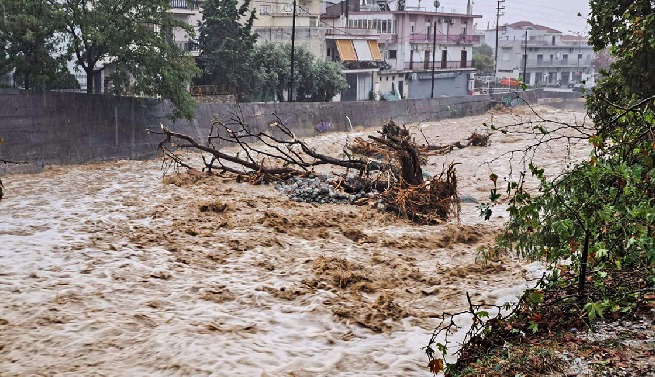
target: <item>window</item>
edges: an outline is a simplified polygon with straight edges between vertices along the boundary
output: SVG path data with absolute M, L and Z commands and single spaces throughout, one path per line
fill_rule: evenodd
M 431 35 L 431 24 L 430 22 L 426 22 L 425 25 L 426 30 L 427 34 L 427 35 Z
M 579 60 L 583 59 L 583 55 L 582 54 L 578 54 L 578 60 Z
M 568 54 L 563 54 L 562 56 L 562 60 L 564 61 L 568 61 Z
M 397 50 L 388 50 L 388 58 L 391 59 L 396 59 L 397 57 Z
M 410 27 L 410 31 L 413 35 L 416 31 L 416 24 L 415 22 L 411 22 L 410 25 L 411 25 Z
M 267 4 L 263 4 L 261 5 L 260 6 L 260 10 L 259 14 L 262 15 L 270 15 L 271 13 L 271 6 Z

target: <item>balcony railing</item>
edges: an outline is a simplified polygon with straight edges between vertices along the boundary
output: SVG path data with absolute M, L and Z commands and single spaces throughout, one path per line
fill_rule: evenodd
M 473 61 L 467 61 L 464 62 L 460 61 L 435 61 L 435 70 L 447 70 L 456 69 L 473 68 Z M 432 71 L 432 61 L 419 61 L 417 62 L 405 62 L 405 69 L 417 71 Z
M 171 8 L 176 9 L 180 9 L 195 10 L 199 9 L 198 1 L 190 0 L 170 0 L 170 4 Z
M 573 58 L 565 59 L 542 60 L 529 58 L 527 61 L 527 67 L 539 67 L 541 66 L 546 67 L 583 67 L 589 67 L 593 60 L 585 58 L 578 61 L 577 57 Z
M 279 4 L 273 11 L 271 15 L 276 16 L 293 16 L 293 4 Z M 302 7 L 296 6 L 296 16 L 303 16 L 305 17 L 310 16 L 310 13 Z
M 371 29 L 355 28 L 342 27 L 334 28 L 326 27 L 326 35 L 347 36 L 378 36 L 381 34 L 376 31 L 378 30 Z
M 421 33 L 415 33 L 410 35 L 410 42 L 414 43 L 429 42 L 433 42 L 435 37 L 437 43 L 472 43 L 479 42 L 481 36 L 475 35 L 448 35 L 438 34 L 435 36 L 431 34 Z
M 199 51 L 199 48 L 198 43 L 192 40 L 187 40 L 189 41 L 176 41 L 177 46 L 182 50 L 188 52 Z

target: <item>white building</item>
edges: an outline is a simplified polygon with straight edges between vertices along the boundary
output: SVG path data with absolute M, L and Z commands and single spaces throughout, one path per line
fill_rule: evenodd
M 501 27 L 498 31 L 498 52 L 497 77 L 521 78 L 525 76 L 525 82 L 530 86 L 549 86 L 564 87 L 579 83 L 584 80 L 588 83 L 593 83 L 594 71 L 592 64 L 594 57 L 594 52 L 592 46 L 588 45 L 587 38 L 580 35 L 565 35 L 560 31 L 544 26 L 522 21 Z M 496 30 L 485 30 L 485 42 L 495 50 Z

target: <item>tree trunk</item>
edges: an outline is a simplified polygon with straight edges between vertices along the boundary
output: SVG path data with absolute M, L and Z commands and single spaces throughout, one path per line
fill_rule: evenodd
M 578 285 L 578 301 L 580 305 L 583 305 L 586 298 L 585 291 L 586 273 L 589 247 L 590 239 L 590 234 L 587 232 L 585 235 L 584 245 L 581 257 L 579 274 Z
M 94 81 L 94 75 L 93 68 L 88 69 L 86 68 L 85 67 L 85 71 L 87 79 L 87 87 L 86 91 L 89 95 L 94 93 L 94 84 L 93 79 Z

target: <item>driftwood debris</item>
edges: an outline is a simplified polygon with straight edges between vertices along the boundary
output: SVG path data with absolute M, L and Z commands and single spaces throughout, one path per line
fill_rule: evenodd
M 456 171 L 452 164 L 440 175 L 425 182 L 421 165 L 425 164 L 424 148 L 417 145 L 407 129 L 390 121 L 375 135 L 369 135 L 370 143 L 357 138 L 344 149 L 345 158 L 339 158 L 318 152 L 296 136 L 281 120 L 273 122 L 266 131 L 255 131 L 235 116 L 229 124 L 215 118 L 210 132 L 204 144 L 189 136 L 179 133 L 162 126 L 161 130 L 149 130 L 150 133 L 163 135 L 164 139 L 159 144 L 165 159 L 177 166 L 193 169 L 179 154 L 179 150 L 189 149 L 203 152 L 202 162 L 204 172 L 227 172 L 237 174 L 240 180 L 245 175 L 252 182 L 284 180 L 292 176 L 300 176 L 311 173 L 316 166 L 329 165 L 344 168 L 346 172 L 337 187 L 347 192 L 374 192 L 385 208 L 419 223 L 437 223 L 459 215 Z M 475 145 L 476 141 L 470 138 L 467 145 Z M 228 147 L 218 148 L 219 143 Z M 229 146 L 237 147 L 229 152 Z
M 463 149 L 470 146 L 486 146 L 490 145 L 489 134 L 482 134 L 475 132 L 464 141 L 459 141 L 443 145 L 429 145 L 420 147 L 421 154 L 427 155 L 440 155 L 449 153 L 456 148 L 459 149 Z

